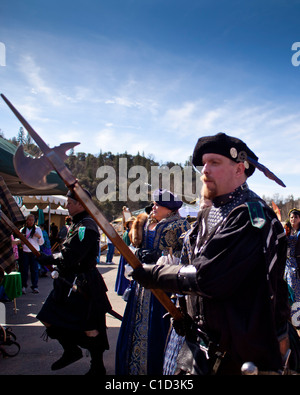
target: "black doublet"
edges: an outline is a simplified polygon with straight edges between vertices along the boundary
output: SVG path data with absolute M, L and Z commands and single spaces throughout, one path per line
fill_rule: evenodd
M 213 202 L 213 206 L 200 213 L 195 231 L 198 235 L 192 261 L 197 270 L 196 276 L 198 296 L 188 295 L 188 312 L 198 324 L 209 336 L 214 343 L 220 345 L 221 350 L 227 352 L 228 365 L 222 363 L 223 368 L 228 368 L 231 373 L 238 373 L 242 364 L 249 361 L 253 362 L 262 370 L 279 370 L 282 366 L 282 362 L 277 339 L 277 335 L 289 318 L 289 307 L 287 303 L 287 289 L 283 279 L 285 260 L 286 245 L 282 227 L 275 215 L 257 195 L 248 189 L 246 183 L 230 194 L 218 197 Z M 262 229 L 255 228 L 251 222 L 248 208 L 244 202 L 260 201 L 263 205 L 266 218 L 266 223 Z M 267 235 L 272 236 L 272 242 L 267 245 Z M 273 266 L 269 265 L 274 258 Z
M 244 183 L 233 192 L 225 195 L 219 196 L 213 199 L 213 205 L 209 208 L 202 210 L 200 217 L 198 220 L 198 225 L 195 229 L 193 233 L 194 234 L 198 232 L 197 238 L 196 247 L 194 251 L 194 257 L 206 242 L 208 237 L 210 237 L 218 228 L 226 218 L 233 209 L 244 203 L 249 200 L 254 201 L 261 200 L 259 196 L 249 189 L 247 183 Z
M 76 331 L 98 330 L 102 337 L 103 341 L 104 347 L 108 349 L 108 344 L 106 332 L 105 315 L 111 308 L 107 295 L 107 289 L 104 281 L 96 266 L 99 249 L 99 233 L 98 228 L 94 220 L 85 211 L 73 217 L 73 225 L 70 229 L 66 240 L 63 244 L 62 253 L 63 259 L 60 260 L 57 266 L 60 273 L 60 277 L 54 281 L 54 287 L 46 300 L 44 305 L 37 317 L 40 321 L 49 323 L 54 326 Z M 69 283 L 73 283 L 76 276 L 77 278 L 76 283 L 80 288 L 82 292 L 70 292 L 70 285 L 63 281 L 62 278 L 66 279 Z M 80 231 L 85 233 L 83 238 L 79 236 Z

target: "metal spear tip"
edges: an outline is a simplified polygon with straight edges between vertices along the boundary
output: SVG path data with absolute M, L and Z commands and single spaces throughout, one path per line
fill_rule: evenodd
M 59 275 L 58 271 L 55 270 L 51 272 L 51 275 L 52 279 L 56 279 L 60 276 Z
M 258 369 L 254 363 L 250 362 L 245 362 L 242 366 L 241 371 L 242 375 L 258 375 Z

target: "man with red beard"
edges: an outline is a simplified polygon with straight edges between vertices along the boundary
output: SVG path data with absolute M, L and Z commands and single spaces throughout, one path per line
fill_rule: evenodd
M 133 271 L 133 278 L 144 286 L 152 289 L 159 288 L 167 291 L 186 295 L 186 305 L 185 320 L 173 324 L 180 334 L 184 335 L 186 340 L 178 356 L 177 374 L 211 375 L 234 375 L 241 374 L 241 367 L 246 362 L 253 362 L 260 371 L 282 372 L 289 347 L 288 327 L 289 311 L 287 286 L 283 279 L 286 255 L 286 242 L 282 226 L 275 214 L 260 197 L 250 190 L 246 181 L 253 174 L 258 158 L 242 140 L 220 133 L 214 136 L 201 137 L 198 141 L 193 152 L 193 163 L 195 167 L 202 166 L 203 196 L 212 201 L 212 206 L 203 210 L 199 213 L 197 225 L 188 237 L 193 251 L 190 265 L 146 265 Z

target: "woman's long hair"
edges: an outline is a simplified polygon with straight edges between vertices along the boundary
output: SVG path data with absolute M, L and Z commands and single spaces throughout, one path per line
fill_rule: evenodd
M 36 228 L 35 224 L 34 224 L 31 230 L 30 234 L 30 238 L 33 238 L 34 233 L 35 235 Z M 25 235 L 26 235 L 26 229 L 30 229 L 27 226 L 27 221 L 26 224 L 23 228 L 21 232 Z M 28 215 L 27 219 L 29 217 Z
M 291 231 L 292 227 L 289 219 L 285 222 L 284 228 L 287 236 L 290 236 Z M 296 216 L 300 217 L 300 210 L 294 208 L 289 211 L 289 218 L 292 213 Z M 299 231 L 300 229 L 300 223 L 299 223 L 297 231 Z

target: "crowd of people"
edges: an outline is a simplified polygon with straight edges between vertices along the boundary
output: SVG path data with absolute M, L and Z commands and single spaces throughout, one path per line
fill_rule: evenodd
M 58 246 L 62 244 L 66 237 L 68 229 L 71 224 L 71 219 L 69 215 L 65 219 L 65 223 L 59 230 L 57 225 L 53 222 L 50 226 L 50 235 L 48 232 L 48 222 L 46 221 L 37 225 L 37 221 L 35 215 L 30 213 L 26 218 L 25 225 L 19 229 L 20 231 L 36 251 L 49 256 L 55 251 Z M 30 272 L 31 290 L 34 293 L 39 293 L 38 285 L 39 277 L 44 275 L 52 269 L 51 266 L 45 265 L 41 265 L 35 253 L 31 251 L 30 246 L 25 244 L 16 236 L 12 236 L 12 245 L 15 261 L 15 265 L 21 273 L 22 289 L 22 293 L 24 294 L 28 293 L 29 277 Z
M 120 255 L 114 291 L 127 302 L 116 345 L 115 375 L 240 375 L 246 362 L 254 363 L 259 372 L 285 374 L 289 371 L 300 372 L 300 346 L 298 330 L 300 334 L 300 239 L 300 209 L 292 209 L 284 226 L 273 211 L 256 193 L 249 189 L 247 179 L 255 172 L 258 156 L 240 139 L 221 133 L 211 136 L 200 137 L 194 149 L 192 159 L 195 168 L 201 166 L 201 178 L 203 185 L 198 216 L 192 223 L 178 214 L 183 202 L 176 194 L 164 189 L 155 190 L 153 200 L 143 213 L 125 220 L 123 240 L 139 259 L 141 264 L 135 269 Z M 81 348 L 89 349 L 92 364 L 88 374 L 104 375 L 106 371 L 103 361 L 103 353 L 109 348 L 105 316 L 111 309 L 105 282 L 97 268 L 100 244 L 100 233 L 96 222 L 86 211 L 75 194 L 70 191 L 67 196 L 70 216 L 62 237 L 54 230 L 49 238 L 45 226 L 37 226 L 33 215 L 28 216 L 21 232 L 41 255 L 39 259 L 24 244 L 19 266 L 22 276 L 23 292 L 28 288 L 28 273 L 30 269 L 32 291 L 37 293 L 39 270 L 57 270 L 52 290 L 37 317 L 45 326 L 47 335 L 60 343 L 63 349 L 62 357 L 51 366 L 53 370 L 61 369 L 83 357 Z M 164 291 L 178 309 L 180 318 L 172 316 L 151 292 L 157 289 Z M 114 244 L 108 239 L 106 263 L 113 263 Z M 50 250 L 60 237 L 59 253 L 55 254 Z M 72 292 L 74 284 L 78 292 Z

